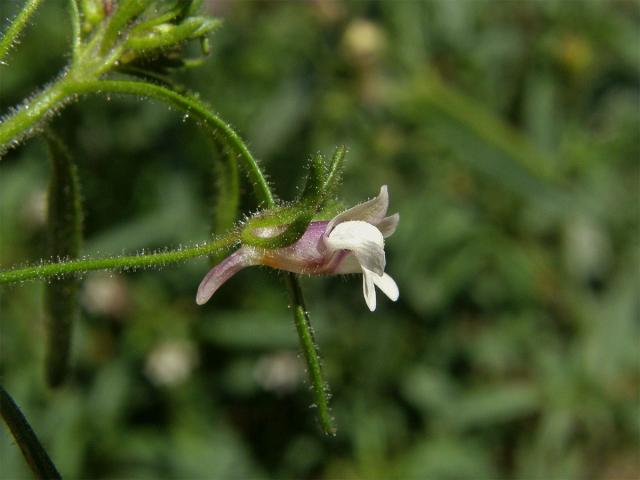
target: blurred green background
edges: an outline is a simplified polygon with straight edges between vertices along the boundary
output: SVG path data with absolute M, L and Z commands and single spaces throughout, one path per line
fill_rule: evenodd
M 3 385 L 23 408 L 65 478 L 546 479 L 640 479 L 639 163 L 640 153 L 640 5 L 634 1 L 417 1 L 359 2 L 211 0 L 204 7 L 225 22 L 212 39 L 212 53 L 203 66 L 177 76 L 237 129 L 262 163 L 281 199 L 293 198 L 309 155 L 346 143 L 350 149 L 341 195 L 347 206 L 374 195 L 382 184 L 390 186 L 391 212 L 400 211 L 401 223 L 387 246 L 388 271 L 398 282 L 401 294 L 397 305 L 381 297 L 375 314 L 366 310 L 359 277 L 306 278 L 302 281 L 332 393 L 338 436 L 325 438 L 318 427 L 284 287 L 275 272 L 256 268 L 239 273 L 204 307 L 195 306 L 195 289 L 209 266 L 204 258 L 157 271 L 86 275 L 81 290 L 82 320 L 75 328 L 72 379 L 63 389 L 51 390 L 44 385 L 44 319 L 41 281 L 0 289 L 0 374 Z M 211 144 L 191 121 L 161 105 L 124 97 L 86 99 L 66 109 L 54 122 L 69 142 L 79 167 L 85 203 L 85 253 L 107 255 L 205 240 L 210 233 L 215 185 Z M 0 166 L 0 267 L 6 268 L 44 257 L 44 206 L 49 167 L 43 142 L 35 138 L 7 155 Z M 47 1 L 0 73 L 0 108 L 4 112 L 64 68 L 69 37 L 66 2 Z M 0 478 L 30 478 L 24 460 L 6 429 L 0 429 Z M 10 17 L 23 1 L 4 0 L 0 17 Z M 254 209 L 250 185 L 243 183 L 243 209 Z

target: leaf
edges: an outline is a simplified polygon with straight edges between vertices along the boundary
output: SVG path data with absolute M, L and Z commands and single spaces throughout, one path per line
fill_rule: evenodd
M 51 174 L 48 195 L 48 248 L 50 257 L 67 258 L 74 258 L 78 256 L 82 239 L 82 209 L 79 183 L 76 166 L 72 162 L 69 152 L 61 141 L 49 132 L 46 136 L 51 164 Z M 58 386 L 64 381 L 67 374 L 69 361 L 72 330 L 73 324 L 79 313 L 77 294 L 79 280 L 73 276 L 47 283 L 45 290 L 45 307 L 48 319 L 47 325 L 48 339 L 46 354 L 46 376 L 48 384 L 53 387 Z

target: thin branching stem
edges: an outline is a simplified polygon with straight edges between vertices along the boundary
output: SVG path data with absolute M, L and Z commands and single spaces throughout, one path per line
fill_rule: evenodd
M 94 92 L 131 94 L 153 98 L 170 104 L 198 118 L 216 133 L 220 131 L 227 142 L 243 162 L 255 187 L 256 194 L 267 208 L 273 208 L 275 204 L 274 197 L 258 164 L 242 140 L 231 127 L 216 115 L 205 105 L 195 98 L 182 95 L 164 87 L 143 82 L 103 80 L 82 84 L 82 93 Z M 322 374 L 320 359 L 305 305 L 301 287 L 297 275 L 290 273 L 287 277 L 287 283 L 294 314 L 294 319 L 300 342 L 305 358 L 323 431 L 328 434 L 334 434 L 335 430 L 330 413 L 328 388 Z M 342 148 L 340 156 L 345 155 Z
M 216 135 L 220 135 L 229 146 L 241 159 L 256 190 L 256 196 L 269 208 L 275 206 L 275 201 L 268 184 L 258 164 L 238 134 L 223 120 L 201 101 L 192 96 L 186 96 L 159 85 L 137 81 L 107 80 L 98 80 L 82 83 L 77 86 L 77 93 L 118 93 L 149 97 L 163 102 L 180 109 L 204 123 Z
M 97 270 L 131 270 L 145 268 L 159 267 L 197 257 L 218 254 L 230 248 L 237 240 L 237 233 L 233 232 L 212 241 L 194 246 L 147 254 L 143 253 L 136 255 L 101 258 L 88 258 L 39 264 L 26 267 L 0 271 L 0 284 L 12 283 L 35 279 L 42 279 L 52 277 L 58 278 L 67 275 Z
M 18 145 L 23 140 L 41 131 L 38 127 L 74 98 L 73 84 L 69 80 L 67 71 L 56 81 L 47 86 L 43 90 L 24 102 L 21 106 L 15 109 L 0 121 L 0 159 L 7 150 L 12 146 Z
M 0 38 L 0 66 L 5 65 L 4 59 L 12 47 L 17 41 L 18 37 L 28 23 L 28 21 L 40 4 L 42 0 L 28 0 L 23 8 Z
M 267 208 L 273 208 L 277 203 L 257 162 L 237 133 L 205 104 L 193 96 L 186 96 L 162 86 L 140 81 L 81 79 L 67 74 L 35 98 L 34 111 L 24 107 L 0 124 L 0 156 L 9 143 L 27 137 L 35 126 L 65 104 L 83 94 L 126 94 L 155 99 L 182 110 L 206 126 L 216 139 L 224 143 L 240 160 L 253 184 L 257 199 Z M 58 277 L 95 270 L 124 270 L 160 266 L 194 257 L 218 254 L 237 240 L 236 233 L 220 240 L 194 247 L 151 254 L 105 258 L 94 258 L 48 263 L 10 270 L 0 271 L 0 284 L 16 282 L 37 278 Z M 294 308 L 294 318 L 302 349 L 304 353 L 323 430 L 328 433 L 334 433 L 329 410 L 329 397 L 320 366 L 320 362 L 306 310 L 299 281 L 296 275 L 290 274 L 287 278 L 291 300 Z

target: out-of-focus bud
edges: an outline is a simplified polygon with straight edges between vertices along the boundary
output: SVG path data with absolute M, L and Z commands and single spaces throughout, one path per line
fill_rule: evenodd
M 199 361 L 197 352 L 193 344 L 185 340 L 171 340 L 158 344 L 151 352 L 147 358 L 145 366 L 145 373 L 152 382 L 159 386 L 174 387 L 186 381 L 189 377 Z
M 387 40 L 384 31 L 374 23 L 370 21 L 362 19 L 356 19 L 349 24 L 344 34 L 342 43 L 344 51 L 349 60 L 355 65 L 360 68 L 367 69 L 376 65 L 379 61 L 386 48 Z
M 130 300 L 126 284 L 124 278 L 118 275 L 101 273 L 96 273 L 90 275 L 84 285 L 82 297 L 82 302 L 87 311 L 94 314 L 111 316 L 115 318 L 121 318 L 125 316 L 130 307 Z
M 384 126 L 378 130 L 375 136 L 373 145 L 377 153 L 384 158 L 390 157 L 398 153 L 406 143 L 406 141 L 403 137 L 403 133 L 398 129 L 391 126 Z
M 346 13 L 343 3 L 339 1 L 329 0 L 311 0 L 310 4 L 313 12 L 320 21 L 326 24 L 334 24 L 343 19 Z
M 606 233 L 593 219 L 583 216 L 578 216 L 565 225 L 564 239 L 565 261 L 566 268 L 574 277 L 583 281 L 589 281 L 603 276 L 610 267 L 612 252 L 611 242 Z
M 257 363 L 254 370 L 254 377 L 256 382 L 264 389 L 275 393 L 281 395 L 294 391 L 301 382 L 303 369 L 301 361 L 293 352 L 285 351 L 263 356 Z
M 593 64 L 594 57 L 592 48 L 587 39 L 582 36 L 574 34 L 566 34 L 559 42 L 554 52 L 554 55 L 561 68 L 565 70 L 570 75 L 574 77 L 580 77 L 590 70 Z
M 47 192 L 43 188 L 30 193 L 22 207 L 21 216 L 26 227 L 31 230 L 38 230 L 45 226 L 47 218 Z
M 342 49 L 347 60 L 351 64 L 357 75 L 359 97 L 364 102 L 371 105 L 377 105 L 384 101 L 389 88 L 388 83 L 382 74 L 381 61 L 387 46 L 387 40 L 384 31 L 376 24 L 368 20 L 356 19 L 350 23 L 345 32 L 342 41 Z

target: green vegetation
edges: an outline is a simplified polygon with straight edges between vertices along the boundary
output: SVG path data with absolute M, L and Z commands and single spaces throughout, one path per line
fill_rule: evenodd
M 203 9 L 224 23 L 173 11 L 169 40 L 192 40 L 212 31 L 209 45 L 187 44 L 187 59 L 205 56 L 197 68 L 169 54 L 151 76 L 144 48 L 165 51 L 152 21 L 141 21 L 120 53 L 132 61 L 118 65 L 120 78 L 96 78 L 72 86 L 79 95 L 52 119 L 51 126 L 73 159 L 83 205 L 83 241 L 67 252 L 79 251 L 78 262 L 160 250 L 170 264 L 159 270 L 142 263 L 123 272 L 89 272 L 71 286 L 79 295 L 66 384 L 47 387 L 47 294 L 62 284 L 35 280 L 0 286 L 0 379 L 25 415 L 64 478 L 556 479 L 629 480 L 640 477 L 640 343 L 639 266 L 640 51 L 637 46 L 640 12 L 637 2 L 564 1 L 486 2 L 445 0 L 373 2 L 204 2 Z M 397 304 L 381 297 L 375 314 L 365 308 L 360 277 L 302 278 L 305 300 L 291 306 L 280 274 L 265 268 L 246 269 L 230 280 L 201 308 L 195 304 L 196 287 L 213 262 L 238 239 L 224 230 L 270 203 L 270 190 L 284 203 L 315 194 L 304 190 L 304 174 L 319 151 L 328 159 L 339 145 L 347 145 L 343 183 L 335 193 L 347 207 L 376 194 L 383 183 L 389 185 L 392 212 L 400 212 L 399 229 L 387 242 L 387 269 L 401 288 Z M 7 131 L 12 108 L 47 85 L 71 62 L 79 62 L 88 24 L 99 24 L 104 14 L 93 0 L 79 1 L 85 16 L 72 24 L 66 2 L 15 1 L 0 2 L 0 19 L 13 18 L 26 2 L 34 9 L 14 49 L 0 41 L 0 111 Z M 47 197 L 52 163 L 46 138 L 39 135 L 8 151 L 0 162 L 0 271 L 48 259 Z M 330 391 L 336 437 L 322 435 L 292 315 L 302 325 L 308 309 Z M 8 429 L 0 427 L 0 478 L 30 478 L 31 473 Z M 104 31 L 95 51 L 118 42 L 119 29 Z M 128 75 L 144 73 L 155 85 L 142 90 Z M 232 158 L 238 158 L 253 180 L 237 173 Z M 267 176 L 266 182 L 252 163 L 254 156 Z

